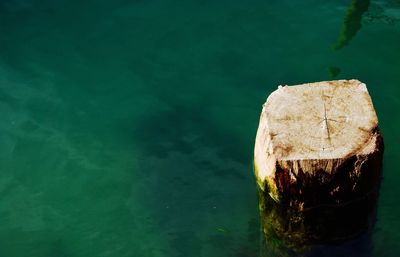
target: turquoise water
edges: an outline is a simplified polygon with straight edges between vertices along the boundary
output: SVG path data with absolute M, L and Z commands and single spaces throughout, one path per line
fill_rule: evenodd
M 399 115 L 395 114 L 400 107 L 400 0 L 363 1 L 268 0 L 232 1 L 113 0 L 79 1 L 55 0 L 2 0 L 0 6 L 0 256 L 12 257 L 22 256 L 47 257 L 116 256 L 155 257 L 224 256 L 247 257 L 260 256 L 261 240 L 256 188 L 252 171 L 252 151 L 262 103 L 279 84 L 294 84 L 338 78 L 358 78 L 367 84 L 378 114 L 386 145 L 383 176 L 376 224 L 368 240 L 357 240 L 343 245 L 323 246 L 312 256 L 400 256 L 400 208 L 398 201 L 400 179 L 395 161 L 400 158 Z

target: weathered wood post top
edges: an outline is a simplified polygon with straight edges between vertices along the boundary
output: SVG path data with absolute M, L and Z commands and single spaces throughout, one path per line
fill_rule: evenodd
M 256 138 L 254 156 L 255 173 L 257 182 L 261 189 L 266 192 L 277 202 L 284 201 L 299 209 L 320 204 L 338 204 L 346 202 L 369 192 L 377 182 L 383 149 L 383 142 L 378 126 L 378 120 L 369 94 L 365 84 L 357 80 L 338 80 L 305 84 L 293 86 L 281 86 L 269 96 L 266 102 L 263 106 Z

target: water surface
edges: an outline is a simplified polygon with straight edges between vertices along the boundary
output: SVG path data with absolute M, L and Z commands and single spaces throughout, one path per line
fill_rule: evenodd
M 238 1 L 104 0 L 75 1 L 59 0 L 2 0 L 0 7 L 0 256 L 70 257 L 97 256 L 123 257 L 260 256 L 260 229 L 256 189 L 252 171 L 252 151 L 262 103 L 278 85 L 333 79 L 358 78 L 367 84 L 378 114 L 386 145 L 384 171 L 376 225 L 369 239 L 331 247 L 321 246 L 314 256 L 400 256 L 400 209 L 398 201 L 400 179 L 395 161 L 400 158 L 399 115 L 395 114 L 400 107 L 400 0 L 369 1 L 263 0 Z

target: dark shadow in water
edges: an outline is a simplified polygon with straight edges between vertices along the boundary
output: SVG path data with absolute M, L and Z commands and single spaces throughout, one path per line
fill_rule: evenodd
M 174 104 L 169 109 L 143 118 L 140 122 L 134 133 L 134 141 L 139 144 L 141 150 L 150 156 L 155 156 L 161 158 L 165 157 L 172 152 L 179 152 L 189 154 L 196 150 L 202 146 L 209 147 L 216 149 L 218 157 L 231 159 L 246 165 L 251 161 L 251 149 L 244 139 L 237 135 L 214 123 L 210 117 L 211 113 L 207 112 L 207 107 L 203 105 Z
M 376 222 L 377 206 L 377 201 L 379 197 L 380 182 L 374 191 L 366 197 L 342 206 L 316 208 L 300 213 L 294 213 L 289 207 L 279 205 L 267 194 L 259 190 L 259 205 L 261 221 L 262 238 L 264 246 L 261 250 L 261 257 L 277 256 L 288 257 L 336 257 L 343 256 L 366 257 L 371 257 L 373 252 L 372 231 Z
M 341 70 L 339 67 L 331 66 L 329 66 L 327 70 L 328 71 L 328 75 L 330 79 L 334 79 L 335 78 L 340 74 Z
M 361 23 L 363 14 L 368 10 L 370 4 L 370 0 L 352 0 L 349 6 L 346 11 L 342 28 L 340 34 L 338 38 L 332 47 L 334 50 L 338 50 L 342 48 L 348 44 L 357 33 L 360 29 L 362 25 Z
M 174 239 L 167 241 L 176 256 L 194 256 L 202 251 L 203 243 L 212 248 L 225 247 L 220 252 L 224 252 L 233 239 L 229 234 L 222 232 L 210 237 L 210 241 L 202 242 L 195 232 L 211 222 L 203 219 L 202 212 L 217 212 L 211 207 L 225 200 L 226 194 L 221 194 L 220 189 L 226 186 L 230 187 L 233 183 L 244 184 L 238 182 L 250 177 L 251 173 L 235 166 L 250 166 L 252 153 L 252 145 L 246 144 L 246 140 L 239 135 L 229 130 L 229 124 L 222 126 L 216 123 L 209 108 L 203 104 L 189 103 L 171 103 L 167 108 L 144 117 L 136 124 L 132 139 L 143 156 L 142 165 L 147 174 L 156 173 L 157 181 L 150 185 L 149 191 L 153 192 L 149 206 L 155 214 L 154 219 L 160 230 L 170 230 Z M 250 256 L 254 251 L 246 246 L 251 243 L 246 243 L 242 249 L 239 256 Z M 231 162 L 239 164 L 234 166 L 224 165 L 223 161 Z M 150 160 L 156 160 L 156 164 L 146 163 Z M 128 129 L 133 125 L 127 124 Z M 200 151 L 207 151 L 202 155 Z M 229 251 L 234 252 L 234 247 Z M 177 163 L 181 159 L 183 163 Z
M 371 236 L 371 232 L 375 218 L 375 212 L 359 216 L 360 214 L 364 214 L 365 208 L 363 202 L 339 212 L 339 217 L 336 217 L 336 211 L 324 210 L 322 215 L 319 210 L 309 216 L 307 221 L 300 225 L 292 221 L 288 222 L 282 221 L 282 213 L 286 211 L 276 210 L 272 199 L 270 203 L 266 205 L 269 211 L 263 210 L 260 211 L 262 219 L 262 237 L 265 246 L 260 257 L 278 256 L 287 257 L 320 257 L 324 256 L 329 257 L 349 256 L 360 257 L 371 257 L 373 246 Z M 337 238 L 333 239 L 326 237 L 322 240 L 317 237 L 313 237 L 314 230 L 324 230 L 328 233 L 332 231 L 333 234 L 343 234 L 350 233 L 348 238 Z M 320 217 L 330 212 L 332 216 L 327 221 Z M 282 230 L 290 231 L 283 239 L 281 234 Z M 348 220 L 344 217 L 348 214 L 351 216 Z M 308 241 L 316 240 L 312 244 Z M 288 218 L 285 215 L 283 219 Z M 324 242 L 325 238 L 328 242 Z
M 373 250 L 373 244 L 371 236 L 371 231 L 357 238 L 348 242 L 338 245 L 324 245 L 316 246 L 309 252 L 303 256 L 308 257 L 337 257 L 342 256 L 365 257 L 371 257 Z

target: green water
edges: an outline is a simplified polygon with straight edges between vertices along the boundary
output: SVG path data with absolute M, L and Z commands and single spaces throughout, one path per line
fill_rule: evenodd
M 400 107 L 400 0 L 370 1 L 349 18 L 354 1 L 279 0 L 249 1 L 98 0 L 78 1 L 56 0 L 1 0 L 0 8 L 0 257 L 112 256 L 157 257 L 233 256 L 248 257 L 260 256 L 260 229 L 256 189 L 252 171 L 252 150 L 262 103 L 279 84 L 293 84 L 337 78 L 358 78 L 367 84 L 378 114 L 386 145 L 383 176 L 376 224 L 368 240 L 359 240 L 336 246 L 321 246 L 313 256 L 400 256 L 400 208 L 398 198 L 400 192 L 398 168 L 395 162 L 400 158 L 400 117 L 397 113 Z

